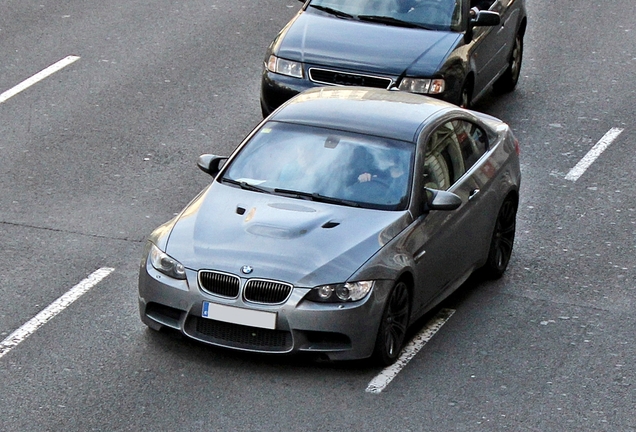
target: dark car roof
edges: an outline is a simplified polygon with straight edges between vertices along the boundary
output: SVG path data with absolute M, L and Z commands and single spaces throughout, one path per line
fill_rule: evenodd
M 428 97 L 405 92 L 359 87 L 322 87 L 308 90 L 290 100 L 271 117 L 272 120 L 332 128 L 413 142 L 424 121 L 435 113 L 458 107 L 442 101 Z

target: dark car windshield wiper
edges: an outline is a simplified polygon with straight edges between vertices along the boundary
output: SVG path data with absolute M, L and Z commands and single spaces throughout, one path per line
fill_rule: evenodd
M 330 197 L 326 196 L 316 193 L 312 193 L 293 190 L 275 188 L 273 192 L 300 198 L 311 199 L 309 200 L 334 204 L 338 204 L 355 207 L 359 207 L 359 205 L 355 202 L 338 198 Z
M 332 8 L 319 5 L 310 4 L 309 6 L 322 11 L 338 17 L 345 18 L 354 18 L 354 16 L 345 12 L 335 9 Z
M 432 28 L 425 26 L 421 24 L 408 21 L 401 20 L 393 17 L 388 16 L 366 15 L 359 15 L 357 18 L 362 21 L 372 22 L 403 27 L 412 28 L 419 28 L 429 30 L 433 30 Z
M 238 181 L 233 179 L 227 178 L 222 178 L 220 182 L 224 182 L 232 184 L 237 185 L 243 189 L 258 192 L 264 193 L 268 193 L 268 194 L 272 193 L 270 189 L 263 188 L 259 186 L 245 182 L 246 181 Z

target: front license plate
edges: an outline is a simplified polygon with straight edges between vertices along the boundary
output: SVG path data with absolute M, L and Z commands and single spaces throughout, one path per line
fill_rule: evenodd
M 276 322 L 277 314 L 274 312 L 260 311 L 240 308 L 212 303 L 203 301 L 202 318 L 212 319 L 224 322 L 254 327 L 270 329 L 276 329 Z

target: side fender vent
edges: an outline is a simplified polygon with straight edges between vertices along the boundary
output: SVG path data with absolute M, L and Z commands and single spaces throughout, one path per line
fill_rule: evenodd
M 340 225 L 340 222 L 333 221 L 329 221 L 322 225 L 322 228 L 328 229 L 336 227 Z

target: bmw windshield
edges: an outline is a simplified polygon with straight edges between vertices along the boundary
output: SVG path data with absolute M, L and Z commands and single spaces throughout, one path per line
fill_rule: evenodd
M 270 121 L 256 133 L 232 161 L 219 181 L 226 184 L 263 193 L 269 193 L 296 198 L 351 206 L 389 210 L 402 210 L 407 207 L 410 189 L 415 148 L 414 144 L 391 139 L 346 132 L 324 128 Z

